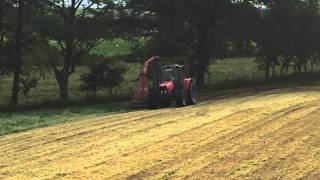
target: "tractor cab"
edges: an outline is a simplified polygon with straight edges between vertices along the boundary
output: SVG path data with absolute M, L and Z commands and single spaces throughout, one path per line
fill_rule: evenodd
M 165 65 L 161 67 L 161 79 L 160 77 L 161 82 L 169 81 L 173 81 L 176 84 L 183 80 L 184 76 L 185 78 L 184 66 L 181 66 L 176 64 L 174 65 Z

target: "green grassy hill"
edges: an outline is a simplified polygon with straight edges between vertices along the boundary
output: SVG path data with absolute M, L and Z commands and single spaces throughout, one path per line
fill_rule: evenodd
M 105 57 L 111 57 L 116 56 L 127 55 L 131 53 L 131 43 L 127 41 L 120 39 L 116 39 L 112 41 L 104 41 L 99 45 L 95 48 L 93 49 L 91 53 L 94 54 L 102 55 Z

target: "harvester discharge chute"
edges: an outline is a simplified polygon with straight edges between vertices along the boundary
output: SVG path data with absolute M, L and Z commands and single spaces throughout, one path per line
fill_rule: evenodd
M 132 101 L 128 105 L 132 108 L 142 108 L 147 106 L 147 101 L 149 94 L 150 87 L 149 86 L 148 78 L 147 71 L 148 73 L 148 68 L 151 64 L 161 58 L 155 56 L 146 61 L 141 69 L 138 81 L 136 88 L 134 89 Z

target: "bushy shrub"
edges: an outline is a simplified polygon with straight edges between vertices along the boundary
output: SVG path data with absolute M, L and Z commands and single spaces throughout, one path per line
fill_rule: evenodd
M 28 104 L 29 100 L 29 95 L 32 89 L 34 89 L 38 87 L 39 83 L 38 84 L 39 79 L 34 77 L 30 77 L 29 75 L 25 75 L 20 78 L 20 88 L 19 86 L 20 94 L 21 92 L 24 96 Z
M 113 63 L 104 60 L 104 61 L 94 63 L 89 66 L 90 67 L 90 71 L 81 75 L 81 81 L 80 90 L 87 92 L 87 96 L 95 97 L 98 89 L 101 88 L 107 89 L 111 91 L 112 89 L 113 88 L 119 86 L 122 81 L 124 80 L 124 76 L 128 69 L 126 65 L 125 64 L 117 63 Z

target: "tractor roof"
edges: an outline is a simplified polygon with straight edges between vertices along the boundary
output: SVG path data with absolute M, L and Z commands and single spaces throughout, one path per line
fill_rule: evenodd
M 172 70 L 184 68 L 182 67 L 185 67 L 177 64 L 172 64 L 174 65 L 165 65 L 161 67 L 161 70 L 164 71 Z

